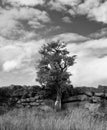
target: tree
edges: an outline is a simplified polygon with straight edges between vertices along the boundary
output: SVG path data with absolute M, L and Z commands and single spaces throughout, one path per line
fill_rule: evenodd
M 68 67 L 72 66 L 75 62 L 74 63 L 76 56 L 77 55 L 69 56 L 69 53 L 66 48 L 66 44 L 60 41 L 56 41 L 58 42 L 53 42 L 45 44 L 42 46 L 39 52 L 41 56 L 41 58 L 38 63 L 37 68 L 37 79 L 36 79 L 40 84 L 44 86 L 49 87 L 52 89 L 55 89 L 57 95 L 55 105 L 57 109 L 61 109 L 61 102 L 62 92 L 70 83 L 70 79 L 68 78 L 72 75 L 67 71 L 68 69 Z

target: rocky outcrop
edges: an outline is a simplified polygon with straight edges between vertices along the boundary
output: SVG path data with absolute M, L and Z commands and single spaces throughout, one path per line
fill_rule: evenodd
M 88 88 L 84 87 L 78 88 L 74 88 L 74 90 L 72 91 L 74 91 L 73 95 L 65 99 L 63 99 L 64 108 L 70 107 L 68 108 L 72 109 L 74 106 L 78 107 L 82 106 L 83 108 L 87 109 L 92 112 L 94 112 L 98 110 L 101 110 L 101 112 L 104 111 L 106 111 L 107 107 L 107 88 L 106 86 L 104 87 L 105 86 L 101 87 L 101 86 L 97 88 Z
M 44 103 L 45 105 L 44 100 L 40 99 L 37 97 L 32 98 L 31 96 L 31 98 L 21 99 L 17 101 L 16 106 L 17 107 L 30 107 L 44 105 Z
M 89 97 L 87 95 L 83 94 L 84 95 L 76 95 L 63 100 L 63 103 L 75 102 L 80 101 L 84 101 L 89 100 Z
M 56 95 L 49 89 L 42 88 L 39 86 L 25 86 L 11 85 L 10 87 L 6 87 L 0 88 L 0 105 L 2 106 L 6 106 L 6 105 L 10 107 L 35 107 L 33 106 L 40 107 L 41 105 L 41 108 L 47 106 L 51 106 L 53 109 L 55 105 Z M 79 104 L 79 103 L 81 104 L 85 102 L 91 104 L 104 104 L 101 106 L 104 106 L 105 102 L 107 105 L 107 91 L 106 87 L 102 86 L 104 87 L 99 86 L 98 88 L 87 87 L 73 88 L 66 93 L 64 93 L 65 95 L 63 96 L 62 97 L 62 105 L 72 103 L 70 104 L 75 104 L 75 103 Z M 66 95 L 67 93 L 69 95 Z

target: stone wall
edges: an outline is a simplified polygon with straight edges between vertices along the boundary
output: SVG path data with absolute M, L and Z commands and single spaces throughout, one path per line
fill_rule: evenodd
M 43 89 L 38 86 L 16 86 L 12 85 L 12 86 L 5 88 L 0 88 L 0 105 L 6 105 L 10 107 L 34 107 L 45 106 L 47 105 L 52 107 L 53 109 L 54 107 L 55 97 L 56 97 L 51 90 L 47 89 Z M 86 103 L 85 104 L 89 103 L 88 105 L 83 105 L 86 106 L 90 106 L 89 104 L 100 104 L 101 107 L 101 104 L 106 105 L 107 103 L 107 93 L 106 89 L 107 87 L 101 87 L 101 86 L 98 88 L 86 87 L 76 88 L 72 88 L 72 89 L 67 96 L 65 95 L 62 100 L 62 105 L 68 104 L 82 104 Z

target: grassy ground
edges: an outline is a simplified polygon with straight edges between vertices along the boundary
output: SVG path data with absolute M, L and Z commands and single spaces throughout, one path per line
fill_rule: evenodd
M 35 108 L 30 109 L 26 108 L 22 109 L 15 109 L 5 114 L 0 116 L 0 130 L 107 130 L 107 124 L 106 115 L 97 113 L 91 113 L 87 110 L 82 109 L 80 108 L 76 108 L 70 111 L 54 112 L 46 112 L 38 110 Z

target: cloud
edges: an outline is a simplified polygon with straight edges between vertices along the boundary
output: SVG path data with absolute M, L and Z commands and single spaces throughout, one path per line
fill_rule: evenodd
M 92 19 L 93 20 L 99 21 L 100 22 L 107 23 L 107 14 L 106 16 L 107 12 L 107 1 L 99 6 L 97 6 L 97 7 L 92 9 L 91 11 L 90 9 L 90 14 L 89 12 L 88 17 Z
M 48 5 L 48 6 L 51 10 L 62 11 L 62 10 L 66 11 L 66 7 L 65 7 L 59 2 L 58 1 L 56 2 L 52 0 L 50 0 L 47 5 Z
M 37 28 L 41 28 L 45 26 L 44 24 L 50 22 L 50 19 L 47 13 L 48 12 L 37 10 L 39 9 L 27 8 L 29 7 L 24 7 L 19 9 L 15 8 L 12 8 L 8 10 L 2 9 L 0 13 L 0 34 L 5 37 L 9 39 L 13 39 L 13 40 L 17 39 L 21 39 L 20 38 L 25 36 L 27 31 L 28 34 L 28 28 L 32 28 L 33 29 Z
M 67 1 L 63 0 L 59 0 L 55 1 L 56 0 L 50 0 L 50 3 L 49 1 L 48 5 L 51 10 L 64 11 L 66 11 L 67 13 L 68 8 L 67 10 L 67 6 L 71 7 L 76 6 L 82 1 L 80 0 L 65 0 Z
M 65 0 L 67 1 L 63 0 L 59 0 L 57 1 L 63 5 L 65 5 L 74 6 L 79 4 L 81 0 Z
M 89 18 L 91 20 L 93 20 L 104 23 L 106 24 L 107 22 L 107 1 L 102 2 L 101 0 L 85 0 L 84 2 L 81 0 L 59 0 L 55 1 L 51 0 L 51 3 L 50 1 L 51 8 L 49 9 L 59 10 L 57 11 L 62 11 L 62 10 L 66 12 L 67 14 L 68 12 L 71 16 L 80 15 L 86 15 L 88 19 Z
M 27 7 L 22 7 L 24 8 L 20 8 L 19 10 L 16 8 L 10 10 L 9 14 L 13 17 L 15 18 L 13 19 L 20 20 L 35 20 L 35 22 L 38 21 L 40 21 L 44 23 L 50 22 L 50 19 L 47 12 L 46 11 L 42 11 L 38 9 L 31 8 Z
M 13 5 L 14 6 L 24 6 L 26 7 L 40 5 L 45 7 L 49 7 L 51 10 L 64 11 L 68 13 L 72 16 L 79 15 L 86 15 L 90 20 L 94 20 L 100 22 L 107 23 L 107 15 L 106 17 L 107 9 L 107 1 L 102 2 L 101 0 L 85 0 L 84 2 L 81 0 L 56 0 L 58 1 L 51 0 L 48 2 L 47 2 L 44 0 L 29 0 L 31 1 L 27 0 L 5 0 L 4 4 L 5 3 L 9 3 Z M 26 12 L 25 15 L 26 17 Z M 37 15 L 40 16 L 42 15 Z M 30 16 L 29 14 L 28 16 Z
M 85 15 L 83 14 L 90 14 L 92 10 L 98 7 L 99 5 L 100 7 L 100 0 L 93 0 L 95 1 L 91 0 L 85 0 L 84 2 L 78 5 L 77 10 L 78 8 L 77 13 Z
M 86 16 L 91 20 L 93 20 L 104 23 L 107 23 L 107 15 L 106 17 L 107 11 L 107 1 L 106 1 L 102 3 L 101 0 L 86 0 L 85 2 L 80 4 L 75 8 L 74 7 L 76 14 L 84 15 L 88 15 Z
M 76 86 L 96 86 L 96 87 L 100 84 L 107 84 L 106 80 L 107 76 L 107 74 L 105 73 L 107 70 L 107 52 L 105 51 L 107 48 L 107 39 L 105 39 L 101 38 L 103 39 L 93 40 L 87 41 L 82 44 L 68 44 L 67 49 L 71 52 L 70 55 L 77 54 L 77 58 L 76 62 L 77 62 L 74 66 L 69 69 L 73 75 L 71 78 L 72 83 Z M 102 82 L 103 81 L 105 82 Z
M 75 70 L 73 72 L 74 76 L 72 77 L 71 78 L 71 79 L 75 85 L 76 86 L 99 86 L 97 85 L 101 84 L 102 81 L 106 79 L 107 75 L 107 73 L 105 73 L 107 70 L 107 57 L 100 58 L 94 57 L 86 58 L 85 56 L 83 59 L 82 57 L 78 64 L 77 65 L 76 64 L 74 68 Z M 106 81 L 105 84 L 107 83 Z M 72 73 L 72 70 L 71 71 Z
M 56 35 L 51 39 L 54 40 L 60 40 L 65 42 L 68 43 L 78 42 L 85 41 L 89 40 L 89 38 L 85 37 L 75 33 L 61 33 L 63 34 Z
M 0 34 L 3 36 L 10 37 L 11 35 L 11 39 L 17 35 L 18 36 L 19 34 L 20 36 L 22 32 L 21 29 L 21 24 L 13 19 L 9 13 L 7 11 L 3 10 L 2 9 L 0 16 L 0 21 L 1 19 L 0 26 Z
M 3 70 L 6 72 L 8 72 L 12 70 L 17 69 L 20 63 L 18 63 L 17 59 L 16 61 L 14 60 L 10 61 L 6 61 L 3 65 Z
M 89 37 L 94 39 L 98 39 L 105 38 L 107 37 L 107 28 L 105 28 L 107 27 L 103 28 L 99 30 L 96 32 L 90 34 Z
M 69 19 L 71 18 L 66 16 L 62 18 L 63 22 L 68 23 L 72 23 L 71 19 Z
M 43 0 L 5 0 L 4 4 L 7 3 L 9 3 L 13 5 L 17 5 L 17 4 L 21 6 L 30 6 L 43 5 L 45 1 Z
M 14 71 L 18 69 L 19 71 L 20 69 L 23 70 L 30 65 L 32 69 L 32 65 L 34 68 L 34 62 L 36 62 L 39 57 L 38 52 L 39 49 L 44 42 L 45 44 L 45 40 L 43 39 L 44 40 L 35 41 L 25 42 L 27 43 L 17 42 L 13 44 L 15 45 L 7 45 L 0 48 L 0 57 L 1 55 L 0 63 L 2 66 L 3 67 L 3 71 L 10 72 L 8 71 L 13 71 L 14 69 Z

